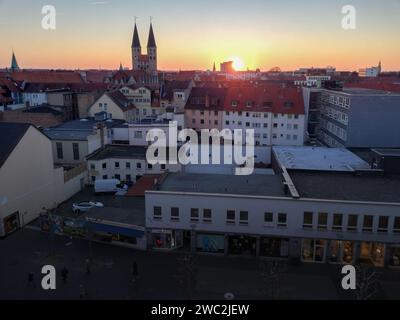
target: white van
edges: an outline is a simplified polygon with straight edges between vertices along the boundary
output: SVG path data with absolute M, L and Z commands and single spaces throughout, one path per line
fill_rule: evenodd
M 103 193 L 114 193 L 114 194 L 119 190 L 118 186 L 119 186 L 121 182 L 117 179 L 105 179 L 103 180 L 96 180 L 95 183 L 95 192 L 96 194 Z

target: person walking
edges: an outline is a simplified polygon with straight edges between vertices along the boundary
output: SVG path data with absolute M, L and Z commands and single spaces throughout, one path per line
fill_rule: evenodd
M 63 283 L 65 284 L 67 283 L 68 275 L 68 269 L 66 267 L 63 267 L 62 271 L 61 269 L 62 280 L 63 278 Z
M 135 282 L 137 278 L 138 274 L 138 266 L 136 262 L 137 261 L 134 261 L 132 267 L 132 282 Z
M 33 286 L 31 287 L 36 288 L 36 286 L 34 278 L 34 273 L 32 272 L 31 271 L 28 275 L 28 287 Z
M 85 263 L 86 273 L 88 275 L 92 274 L 91 273 L 91 263 L 89 259 L 86 259 Z

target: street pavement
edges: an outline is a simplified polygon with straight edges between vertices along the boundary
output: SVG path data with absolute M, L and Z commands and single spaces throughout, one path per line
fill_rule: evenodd
M 144 252 L 106 244 L 93 243 L 91 251 L 92 261 L 90 276 L 86 274 L 85 261 L 90 256 L 89 241 L 55 236 L 26 228 L 0 241 L 0 299 L 35 299 L 75 300 L 80 299 L 80 286 L 83 285 L 87 293 L 86 299 L 137 300 L 147 299 L 154 300 L 166 300 L 187 299 L 187 293 L 180 286 L 177 279 L 178 259 L 182 253 L 170 252 Z M 254 259 L 218 256 L 198 255 L 198 274 L 196 287 L 192 295 L 192 299 L 223 299 L 226 293 L 233 293 L 236 299 L 263 299 L 262 290 L 265 285 L 261 279 L 260 260 Z M 340 270 L 337 266 L 309 264 L 302 264 L 298 266 L 290 266 L 283 276 L 280 284 L 279 295 L 275 298 L 286 299 L 346 299 L 350 296 L 342 293 L 339 288 Z M 382 285 L 385 298 L 400 298 L 400 271 L 383 269 Z M 40 284 L 42 276 L 40 272 L 43 265 L 54 265 L 57 271 L 57 290 L 44 291 Z M 132 283 L 132 263 L 137 261 L 139 277 Z M 64 284 L 61 278 L 61 270 L 64 266 L 69 270 L 68 282 Z M 28 275 L 32 271 L 35 276 L 36 288 L 28 287 Z

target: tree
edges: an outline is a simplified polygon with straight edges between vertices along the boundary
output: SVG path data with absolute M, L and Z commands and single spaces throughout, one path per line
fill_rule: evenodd
M 184 290 L 188 298 L 191 299 L 197 283 L 198 267 L 198 262 L 196 257 L 191 254 L 186 255 L 178 257 L 178 265 L 176 278 L 177 278 L 179 284 Z
M 354 291 L 356 300 L 370 300 L 376 298 L 379 291 L 380 285 L 380 273 L 376 272 L 373 268 L 369 268 L 364 266 L 356 266 L 356 290 Z
M 279 299 L 281 294 L 281 281 L 283 276 L 287 270 L 287 263 L 284 261 L 273 260 L 273 261 L 264 262 L 260 263 L 261 286 L 260 291 L 264 298 L 273 300 L 275 299 Z

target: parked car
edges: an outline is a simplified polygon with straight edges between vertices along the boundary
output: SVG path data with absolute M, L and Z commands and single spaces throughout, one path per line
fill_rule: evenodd
M 103 203 L 99 202 L 82 202 L 78 203 L 74 203 L 72 207 L 73 212 L 76 213 L 86 212 L 95 207 L 104 207 Z
M 121 183 L 118 179 L 100 179 L 95 181 L 95 192 L 96 194 L 105 193 L 113 193 L 115 194 L 118 190 Z

